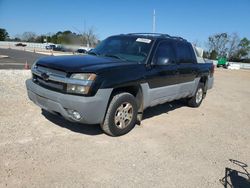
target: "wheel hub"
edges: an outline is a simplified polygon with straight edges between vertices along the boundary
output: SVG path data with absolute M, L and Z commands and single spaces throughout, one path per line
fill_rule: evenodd
M 127 102 L 125 102 L 121 104 L 117 109 L 115 115 L 115 119 L 114 117 L 116 127 L 117 127 L 121 129 L 123 129 L 127 127 L 130 123 L 132 119 L 133 112 L 133 108 L 131 104 Z
M 199 88 L 196 94 L 196 102 L 197 104 L 201 102 L 203 96 L 203 92 L 202 88 Z

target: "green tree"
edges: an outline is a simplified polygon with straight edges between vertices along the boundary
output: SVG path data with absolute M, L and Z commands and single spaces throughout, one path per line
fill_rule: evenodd
M 215 59 L 221 57 L 225 57 L 230 61 L 240 61 L 245 58 L 247 58 L 247 57 L 250 52 L 250 41 L 246 38 L 240 38 L 237 33 L 234 33 L 229 35 L 226 33 L 220 33 L 208 37 L 208 50 L 210 53 L 210 57 L 211 59 Z
M 57 35 L 52 35 L 50 41 L 47 42 L 49 42 L 57 44 L 58 43 L 57 40 Z
M 236 50 L 234 51 L 230 54 L 229 55 L 229 60 L 232 61 L 243 61 L 241 60 L 247 58 L 248 55 L 250 51 L 250 40 L 246 39 L 248 38 L 244 38 L 242 39 L 238 42 Z
M 239 54 L 238 52 L 240 58 L 242 58 L 248 55 L 250 51 L 250 40 L 249 40 L 245 37 L 242 39 L 241 40 L 239 46 L 240 47 L 239 52 Z
M 45 41 L 43 40 L 47 38 L 43 35 L 39 35 L 41 36 L 37 36 L 35 39 L 35 42 L 39 43 L 43 43 Z
M 7 29 L 1 28 L 0 29 L 0 41 L 5 41 L 9 36 L 7 31 L 5 30 Z
M 218 53 L 214 50 L 212 50 L 210 54 L 210 59 L 215 60 L 217 59 L 218 55 Z
M 21 37 L 23 41 L 28 42 L 35 42 L 35 41 L 37 37 L 37 35 L 33 32 L 24 32 Z
M 232 35 L 229 35 L 228 46 L 227 57 L 229 61 L 234 61 L 235 57 L 236 59 L 238 55 L 237 56 L 240 47 L 239 46 L 240 42 L 240 38 L 237 33 L 233 33 Z
M 209 52 L 205 51 L 203 53 L 203 58 L 210 58 L 210 56 Z
M 227 33 L 220 33 L 218 34 L 214 34 L 216 35 L 209 36 L 208 41 L 209 50 L 212 54 L 212 51 L 215 51 L 216 52 L 218 56 L 222 57 L 226 57 L 227 51 L 228 50 L 227 46 L 229 39 L 229 37 Z
M 22 41 L 31 42 L 36 42 L 43 43 L 45 40 L 43 39 L 47 39 L 46 41 L 49 43 L 62 44 L 67 44 L 84 45 L 88 45 L 92 47 L 94 47 L 99 41 L 97 36 L 95 33 L 93 28 L 90 29 L 83 33 L 77 33 L 79 34 L 69 31 L 71 30 L 59 31 L 56 33 L 55 34 L 49 33 L 45 35 L 37 35 L 33 32 L 25 32 L 21 35 L 19 36 L 18 34 L 17 39 L 18 40 L 20 40 L 21 37 Z

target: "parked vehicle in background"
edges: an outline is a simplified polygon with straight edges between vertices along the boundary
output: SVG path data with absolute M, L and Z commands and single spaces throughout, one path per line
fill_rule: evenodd
M 47 45 L 44 47 L 48 50 L 53 50 L 57 47 L 56 46 L 55 44 L 49 44 L 51 45 Z
M 227 69 L 229 65 L 229 62 L 228 64 L 226 58 L 222 57 L 218 59 L 217 65 L 218 69 L 220 67 L 226 68 Z
M 64 49 L 62 45 L 56 45 L 54 49 L 52 50 L 57 51 L 63 51 L 63 49 Z
M 100 124 L 104 132 L 113 136 L 117 136 L 125 134 L 132 130 L 136 123 L 141 123 L 144 109 L 167 102 L 183 98 L 187 100 L 188 107 L 199 107 L 207 93 L 207 90 L 212 88 L 213 84 L 214 65 L 211 63 L 198 63 L 196 54 L 192 45 L 184 39 L 180 37 L 173 37 L 166 34 L 136 33 L 112 36 L 104 40 L 94 49 L 84 56 L 68 56 L 46 57 L 39 60 L 32 66 L 32 79 L 27 80 L 26 84 L 29 98 L 36 104 L 46 111 L 55 114 L 59 114 L 69 121 L 91 124 Z
M 76 50 L 76 53 L 81 53 L 86 54 L 87 52 L 87 50 L 79 48 L 79 49 Z
M 26 47 L 27 45 L 22 43 L 18 43 L 14 45 L 17 46 Z
M 66 46 L 60 45 L 56 45 L 56 47 L 52 50 L 56 51 L 69 52 L 73 52 L 73 50 L 69 48 L 64 47 Z

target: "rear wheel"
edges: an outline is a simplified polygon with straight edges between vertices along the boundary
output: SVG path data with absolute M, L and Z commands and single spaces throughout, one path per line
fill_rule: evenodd
M 188 106 L 193 107 L 199 107 L 202 102 L 202 101 L 204 97 L 204 85 L 203 83 L 199 83 L 196 91 L 194 96 L 188 99 Z
M 136 123 L 137 111 L 137 106 L 135 98 L 132 94 L 128 93 L 119 93 L 115 95 L 114 96 L 109 105 L 104 121 L 101 125 L 101 127 L 105 133 L 106 133 L 112 136 L 118 136 L 123 135 L 127 133 L 134 128 L 134 127 Z

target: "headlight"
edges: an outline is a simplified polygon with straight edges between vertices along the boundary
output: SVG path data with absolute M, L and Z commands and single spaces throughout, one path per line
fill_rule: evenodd
M 75 73 L 77 74 L 72 74 L 70 78 L 76 79 L 79 80 L 92 80 L 93 81 L 96 77 L 96 75 L 95 74 L 87 73 Z
M 36 62 L 38 61 L 36 61 L 32 64 L 31 69 L 31 76 L 33 79 L 33 75 L 32 71 L 36 70 L 37 68 Z
M 77 74 L 72 74 L 70 78 L 73 79 L 77 80 L 76 84 L 73 83 L 67 84 L 67 91 L 68 93 L 83 94 L 88 94 L 89 90 L 90 90 L 90 86 L 94 80 L 95 80 L 96 76 L 95 74 L 87 73 L 75 73 Z
M 67 84 L 67 92 L 70 93 L 83 94 L 87 94 L 89 92 L 90 86 L 86 86 L 71 84 Z
M 32 70 L 37 68 L 36 62 L 32 64 L 31 69 Z

